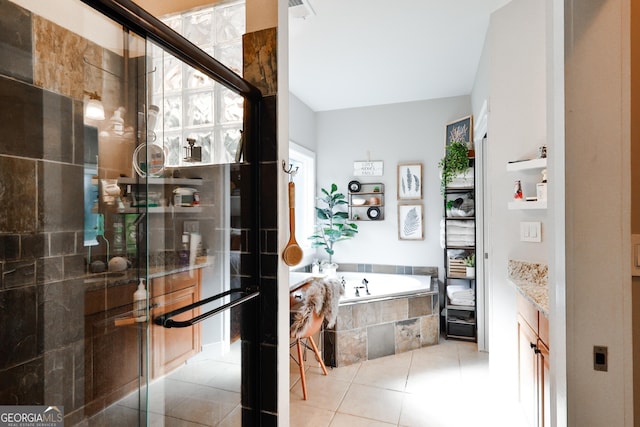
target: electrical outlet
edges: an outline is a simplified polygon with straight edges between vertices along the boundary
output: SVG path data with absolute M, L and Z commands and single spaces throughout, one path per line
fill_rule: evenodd
M 199 221 L 184 221 L 183 224 L 183 232 L 186 233 L 199 233 Z
M 593 352 L 594 366 L 594 370 L 599 371 L 608 371 L 608 348 L 605 346 L 594 346 Z

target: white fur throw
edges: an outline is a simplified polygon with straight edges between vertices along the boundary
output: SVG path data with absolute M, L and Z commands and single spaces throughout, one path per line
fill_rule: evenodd
M 313 315 L 314 311 L 318 316 L 324 316 L 329 328 L 333 327 L 337 318 L 340 295 L 344 294 L 344 290 L 340 281 L 336 279 L 318 278 L 314 278 L 308 282 L 305 289 L 301 308 L 296 312 L 290 328 L 290 335 L 294 338 L 304 337 L 313 320 Z

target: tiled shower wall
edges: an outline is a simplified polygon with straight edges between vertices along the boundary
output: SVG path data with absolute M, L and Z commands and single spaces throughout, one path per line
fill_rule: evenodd
M 43 404 L 54 401 L 64 405 L 66 414 L 70 414 L 84 404 L 84 311 L 75 309 L 76 301 L 83 301 L 84 258 L 82 253 L 83 229 L 82 201 L 83 195 L 83 115 L 82 90 L 84 86 L 83 55 L 101 56 L 101 50 L 90 48 L 88 42 L 4 0 L 0 1 L 0 87 L 0 229 L 0 339 L 3 343 L 0 353 L 0 403 L 5 404 Z
M 115 74 L 122 65 L 121 58 L 66 30 L 5 0 L 0 0 L 0 101 L 0 275 L 0 339 L 3 343 L 0 353 L 0 404 L 64 404 L 67 424 L 72 425 L 84 416 L 82 409 L 86 402 L 85 381 L 88 375 L 85 357 L 84 302 L 85 251 L 83 245 L 83 198 L 84 146 L 83 89 L 99 92 L 107 109 L 120 104 L 120 83 L 111 81 L 108 88 L 103 84 L 104 72 L 98 68 L 86 66 L 84 58 Z

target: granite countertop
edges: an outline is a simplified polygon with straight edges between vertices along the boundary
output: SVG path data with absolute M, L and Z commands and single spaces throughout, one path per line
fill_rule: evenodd
M 148 272 L 148 276 L 145 276 L 145 271 L 134 268 L 130 268 L 124 271 L 118 272 L 109 272 L 92 274 L 85 276 L 84 283 L 90 287 L 102 288 L 105 284 L 108 286 L 118 286 L 127 284 L 133 281 L 137 282 L 140 278 L 147 279 L 152 279 L 182 272 L 186 272 L 195 269 L 199 269 L 214 265 L 211 261 L 205 258 L 196 262 L 195 264 L 186 266 L 159 266 L 149 267 Z
M 509 260 L 508 266 L 509 270 L 508 274 L 509 280 L 516 290 L 535 306 L 541 312 L 548 318 L 549 314 L 548 269 L 547 264 L 533 263 L 523 261 Z

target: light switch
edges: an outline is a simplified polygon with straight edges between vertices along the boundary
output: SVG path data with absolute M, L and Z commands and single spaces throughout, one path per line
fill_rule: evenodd
M 520 222 L 520 240 L 526 242 L 541 242 L 541 222 Z

